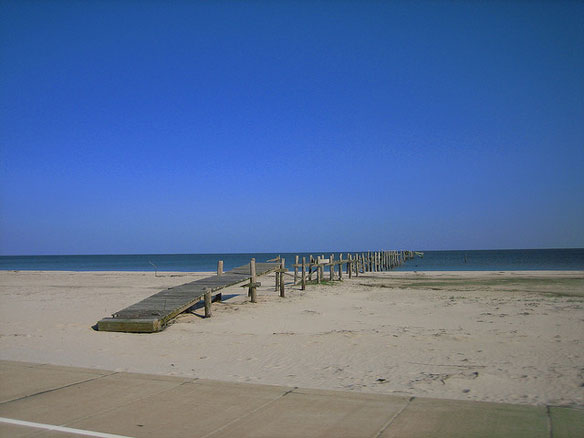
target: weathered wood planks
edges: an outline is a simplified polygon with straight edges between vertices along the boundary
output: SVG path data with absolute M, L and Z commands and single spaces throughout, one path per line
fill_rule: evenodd
M 206 307 L 206 314 L 210 316 L 210 298 L 216 291 L 250 280 L 250 265 L 245 265 L 216 276 L 205 278 L 161 291 L 139 302 L 114 313 L 112 317 L 104 318 L 98 322 L 97 326 L 99 331 L 150 333 L 163 330 L 175 317 L 192 306 L 207 294 Z M 265 275 L 280 269 L 280 262 L 274 263 L 255 263 L 256 276 Z

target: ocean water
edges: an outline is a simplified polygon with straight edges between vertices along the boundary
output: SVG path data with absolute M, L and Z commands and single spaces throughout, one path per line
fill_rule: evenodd
M 246 254 L 173 254 L 109 255 L 65 255 L 43 256 L 0 256 L 0 270 L 52 270 L 75 271 L 169 271 L 196 272 L 215 271 L 218 260 L 224 260 L 224 271 L 246 264 L 254 256 L 258 262 L 266 261 L 280 255 L 286 259 L 287 267 L 293 263 L 295 255 L 308 257 L 309 253 L 248 253 Z M 515 270 L 584 270 L 584 247 L 575 249 L 538 249 L 518 250 L 424 251 L 424 258 L 417 257 L 396 269 L 401 271 L 473 270 L 483 271 L 488 270 L 506 271 Z M 322 254 L 328 257 L 332 252 L 313 252 L 314 256 Z M 334 253 L 336 259 L 340 253 Z

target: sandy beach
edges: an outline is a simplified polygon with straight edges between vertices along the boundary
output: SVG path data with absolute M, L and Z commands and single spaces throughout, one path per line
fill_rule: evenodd
M 101 318 L 166 288 L 210 275 L 203 273 L 99 272 L 0 271 L 0 359 L 244 382 L 442 398 L 533 404 L 584 406 L 584 271 L 467 272 L 394 272 L 372 273 L 328 285 L 310 285 L 305 292 L 292 285 L 292 278 L 287 276 L 287 299 L 276 296 L 273 276 L 261 277 L 257 305 L 247 302 L 246 290 L 237 286 L 224 290 L 222 303 L 213 303 L 213 318 L 202 319 L 202 309 L 180 316 L 175 323 L 157 335 L 97 332 L 91 327 Z

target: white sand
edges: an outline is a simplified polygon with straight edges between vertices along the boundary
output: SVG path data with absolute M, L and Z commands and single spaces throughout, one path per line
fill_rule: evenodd
M 91 328 L 98 320 L 164 288 L 194 280 L 209 274 L 165 273 L 156 278 L 153 273 L 92 272 L 0 272 L 0 359 L 5 359 L 235 381 L 448 398 L 535 404 L 584 405 L 584 272 L 457 272 L 415 273 L 395 272 L 364 275 L 330 286 L 310 286 L 304 293 L 297 287 L 288 287 L 286 300 L 279 298 L 273 289 L 274 277 L 263 277 L 257 304 L 247 303 L 246 290 L 236 287 L 225 290 L 226 302 L 213 304 L 213 319 L 203 319 L 196 315 L 183 315 L 161 334 L 133 334 L 98 332 Z

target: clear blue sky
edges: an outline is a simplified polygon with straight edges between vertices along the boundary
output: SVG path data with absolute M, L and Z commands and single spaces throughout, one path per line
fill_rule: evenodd
M 490 2 L 208 1 L 18 1 L 0 2 L 0 254 L 175 253 L 377 249 L 382 248 L 449 249 L 584 247 L 584 2 Z

